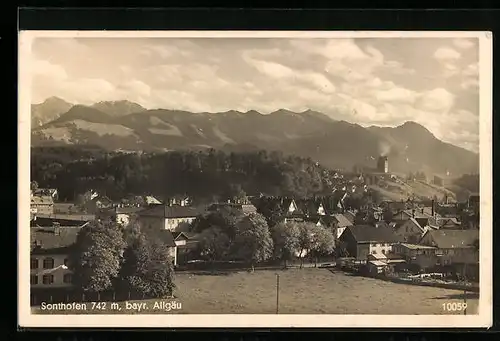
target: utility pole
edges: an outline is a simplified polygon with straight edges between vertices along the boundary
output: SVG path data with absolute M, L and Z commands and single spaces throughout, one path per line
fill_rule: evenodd
M 276 314 L 280 313 L 279 312 L 279 274 L 277 274 L 276 277 L 277 282 L 276 285 Z

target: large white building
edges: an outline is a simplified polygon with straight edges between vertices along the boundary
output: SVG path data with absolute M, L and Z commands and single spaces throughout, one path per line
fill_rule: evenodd
M 42 228 L 31 228 L 31 246 L 30 269 L 30 283 L 33 288 L 53 288 L 68 287 L 72 286 L 72 273 L 69 269 L 69 255 L 74 244 L 80 227 L 53 227 L 51 228 L 46 227 Z

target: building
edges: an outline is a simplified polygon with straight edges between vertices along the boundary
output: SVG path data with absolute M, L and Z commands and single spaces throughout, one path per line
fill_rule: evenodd
M 112 207 L 114 208 L 105 209 L 99 212 L 96 216 L 96 218 L 101 220 L 105 220 L 109 219 L 124 227 L 128 225 L 134 216 L 145 209 L 141 207 Z
M 72 227 L 78 227 L 80 228 L 86 226 L 89 222 L 94 220 L 96 218 L 92 215 L 34 215 L 30 222 L 30 227 L 36 227 L 40 228 L 45 227 L 61 226 Z
M 394 246 L 394 252 L 406 259 L 409 264 L 417 265 L 420 270 L 428 270 L 432 271 L 437 268 L 446 268 L 450 271 L 466 276 L 470 279 L 478 279 L 479 273 L 479 235 L 478 230 L 429 230 L 424 235 L 418 244 L 414 244 L 402 243 Z
M 69 265 L 69 254 L 76 241 L 77 235 L 80 229 L 73 227 L 56 227 L 46 228 L 31 228 L 30 282 L 32 288 L 59 288 L 72 286 L 72 272 L 68 269 Z
M 470 264 L 475 264 L 479 262 L 478 242 L 479 240 L 479 230 L 457 230 L 441 229 L 439 230 L 430 230 L 426 232 L 419 243 L 421 245 L 431 246 L 437 248 L 436 255 L 439 258 L 438 263 L 442 265 L 457 264 L 461 264 L 465 263 Z
M 208 212 L 214 212 L 223 209 L 232 209 L 237 210 L 241 212 L 246 215 L 257 213 L 257 209 L 254 205 L 249 203 L 245 204 L 229 203 L 217 203 L 210 205 L 207 209 Z
M 284 220 L 285 224 L 287 222 L 295 221 L 300 222 L 304 221 L 304 213 L 302 212 L 294 199 L 286 198 L 282 198 L 281 201 L 281 207 Z
M 79 214 L 83 213 L 82 211 L 78 206 L 73 203 L 54 203 L 54 214 Z
M 100 210 L 113 207 L 113 203 L 110 199 L 105 196 L 92 196 L 92 199 L 89 200 L 85 202 L 83 206 L 86 213 L 91 214 L 97 214 Z
M 401 241 L 401 238 L 395 234 L 392 228 L 388 227 L 377 227 L 369 225 L 356 225 L 347 227 L 340 237 L 340 242 L 347 252 L 350 257 L 354 257 L 358 260 L 366 260 L 369 254 L 386 254 L 391 252 L 393 245 Z
M 190 257 L 189 253 L 196 249 L 198 242 L 195 237 L 195 236 L 189 233 L 183 232 L 172 232 L 173 237 L 176 245 L 176 261 L 175 265 L 186 264 Z
M 139 221 L 145 230 L 167 230 L 177 232 L 189 230 L 189 226 L 199 215 L 203 213 L 203 210 L 187 206 L 174 205 L 170 206 L 164 205 L 155 205 L 155 206 L 136 213 Z
M 480 195 L 478 194 L 471 194 L 468 199 L 467 203 L 467 207 L 471 209 L 475 212 L 479 213 L 480 201 Z
M 41 214 L 50 215 L 54 213 L 54 201 L 52 196 L 37 196 L 33 195 L 35 196 L 31 196 L 30 211 L 34 214 Z
M 168 199 L 168 204 L 170 205 L 189 206 L 190 206 L 191 202 L 191 199 L 187 196 L 174 196 Z
M 381 173 L 388 173 L 389 171 L 388 157 L 386 156 L 381 156 L 378 158 L 377 165 L 377 171 Z
M 147 229 L 143 231 L 147 237 L 161 242 L 166 246 L 168 250 L 168 254 L 172 260 L 172 264 L 177 267 L 177 244 L 174 239 L 174 235 L 172 231 L 163 229 L 164 230 L 158 229 Z
M 409 243 L 418 243 L 422 237 L 425 231 L 424 227 L 420 225 L 418 221 L 414 218 L 411 218 L 407 220 L 398 221 L 394 227 L 394 233 L 400 237 L 402 241 Z
M 411 243 L 401 243 L 393 245 L 393 252 L 398 255 L 405 259 L 408 264 L 413 264 L 418 265 L 418 268 L 423 270 L 435 267 L 437 263 L 437 256 L 436 256 L 438 249 L 434 246 L 423 245 Z
M 353 226 L 353 222 L 352 222 L 347 218 L 345 214 L 335 214 L 333 217 L 333 225 L 335 233 L 334 235 L 336 240 L 338 240 L 347 227 Z
M 296 203 L 300 209 L 301 212 L 305 215 L 310 217 L 321 216 L 325 216 L 327 213 L 325 206 L 321 200 L 312 198 L 310 199 L 297 200 Z
M 48 196 L 52 197 L 53 200 L 56 201 L 58 200 L 58 193 L 57 189 L 47 188 L 38 188 L 32 191 L 32 193 L 33 196 L 43 197 L 44 196 Z
M 144 201 L 147 206 L 156 205 L 162 205 L 162 202 L 156 198 L 152 196 L 145 196 L 144 199 Z

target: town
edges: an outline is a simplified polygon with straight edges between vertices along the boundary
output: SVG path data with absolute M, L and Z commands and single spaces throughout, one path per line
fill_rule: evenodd
M 210 203 L 196 204 L 196 200 L 188 195 L 159 198 L 152 195 L 131 196 L 118 201 L 112 200 L 95 190 L 89 190 L 83 194 L 78 202 L 59 202 L 57 188 L 38 188 L 37 182 L 32 182 L 31 201 L 31 300 L 34 307 L 43 302 L 82 300 L 84 296 L 105 299 L 91 290 L 82 290 L 74 277 L 75 267 L 71 262 L 81 231 L 94 225 L 113 226 L 124 230 L 136 225 L 150 240 L 160 240 L 168 251 L 168 258 L 176 274 L 227 271 L 258 272 L 265 269 L 304 268 L 327 268 L 333 276 L 336 272 L 412 285 L 423 285 L 477 292 L 479 279 L 479 195 L 472 193 L 462 201 L 454 201 L 447 197 L 422 199 L 409 197 L 398 201 L 381 199 L 368 189 L 367 183 L 376 183 L 384 180 L 403 181 L 389 172 L 387 157 L 379 157 L 375 169 L 363 169 L 349 175 L 334 173 L 331 195 L 305 197 L 273 196 L 261 194 L 251 196 L 243 194 Z M 94 290 L 100 295 L 113 292 L 111 300 L 118 300 L 116 291 L 111 286 L 105 290 Z M 176 296 L 175 291 L 169 286 L 168 297 Z M 131 299 L 129 291 L 126 298 Z

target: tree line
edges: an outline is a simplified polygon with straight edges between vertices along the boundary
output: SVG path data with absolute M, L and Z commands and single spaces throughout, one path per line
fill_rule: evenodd
M 265 217 L 259 213 L 245 215 L 237 210 L 224 208 L 213 212 L 209 212 L 197 218 L 192 226 L 192 231 L 198 234 L 198 246 L 196 250 L 196 256 L 209 262 L 222 261 L 240 261 L 249 263 L 253 269 L 255 264 L 277 259 L 287 266 L 287 262 L 298 257 L 302 263 L 306 256 L 316 261 L 319 257 L 331 255 L 334 251 L 334 236 L 332 231 L 316 224 L 307 222 L 287 222 L 281 221 L 272 226 L 269 225 Z
M 265 151 L 255 152 L 227 153 L 211 149 L 206 151 L 176 151 L 161 153 L 125 154 L 113 153 L 95 149 L 84 149 L 80 151 L 75 147 L 66 149 L 61 147 L 32 148 L 31 177 L 42 187 L 58 188 L 60 199 L 64 201 L 74 201 L 76 197 L 91 188 L 115 200 L 131 195 L 154 195 L 160 197 L 167 197 L 175 195 L 187 195 L 208 200 L 238 196 L 242 192 L 256 195 L 261 193 L 266 195 L 304 197 L 331 192 L 332 188 L 338 180 L 333 179 L 333 172 L 319 165 L 311 159 L 285 155 L 279 152 L 269 152 Z

